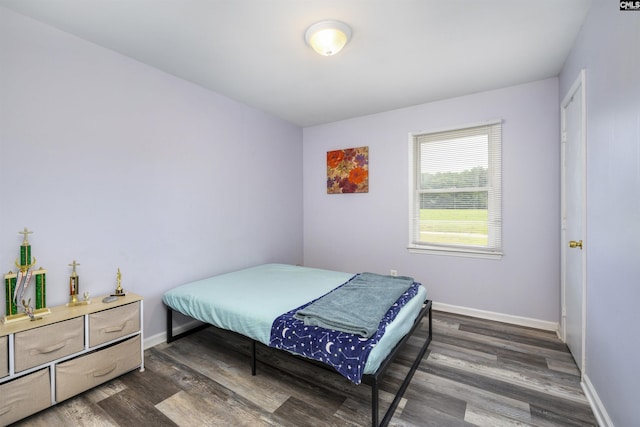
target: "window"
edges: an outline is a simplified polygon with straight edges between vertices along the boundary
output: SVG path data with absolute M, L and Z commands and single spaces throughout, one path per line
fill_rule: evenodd
M 410 243 L 408 248 L 412 251 L 500 257 L 502 249 L 501 232 L 501 122 L 497 121 L 481 125 L 452 130 L 430 133 L 410 134 L 411 184 Z

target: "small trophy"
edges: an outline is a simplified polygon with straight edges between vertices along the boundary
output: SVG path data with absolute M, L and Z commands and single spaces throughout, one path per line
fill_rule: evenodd
M 117 286 L 114 292 L 111 296 L 119 297 L 122 296 L 126 296 L 126 292 L 124 290 L 121 285 L 121 280 L 122 278 L 121 273 L 119 268 L 118 267 L 117 276 Z

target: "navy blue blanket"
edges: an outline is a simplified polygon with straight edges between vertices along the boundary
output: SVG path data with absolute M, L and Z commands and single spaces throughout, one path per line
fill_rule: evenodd
M 318 326 L 305 326 L 304 321 L 294 318 L 296 312 L 310 305 L 313 301 L 279 316 L 272 325 L 270 339 L 270 347 L 281 349 L 319 361 L 334 367 L 337 371 L 355 384 L 360 383 L 369 354 L 379 341 L 386 329 L 387 325 L 393 321 L 402 307 L 417 294 L 419 283 L 413 283 L 398 299 L 389 309 L 380 322 L 377 330 L 369 339 L 355 334 L 328 329 Z

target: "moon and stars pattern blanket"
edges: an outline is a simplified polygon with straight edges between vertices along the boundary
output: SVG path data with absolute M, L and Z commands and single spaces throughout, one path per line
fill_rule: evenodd
M 395 318 L 402 307 L 418 293 L 419 283 L 413 283 L 392 305 L 380 321 L 377 331 L 370 338 L 365 338 L 359 335 L 325 328 L 318 326 L 306 326 L 303 321 L 294 317 L 297 312 L 312 304 L 315 300 L 281 315 L 273 321 L 270 337 L 270 346 L 325 363 L 331 366 L 338 372 L 355 384 L 360 384 L 368 356 L 383 335 L 387 327 Z

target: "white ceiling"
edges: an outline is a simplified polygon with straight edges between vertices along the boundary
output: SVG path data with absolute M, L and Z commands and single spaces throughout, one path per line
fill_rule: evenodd
M 557 76 L 589 9 L 592 0 L 0 0 L 0 5 L 38 20 L 304 127 Z M 349 24 L 353 31 L 352 41 L 338 54 L 329 58 L 318 55 L 305 44 L 304 33 L 308 26 L 322 19 L 337 19 Z

